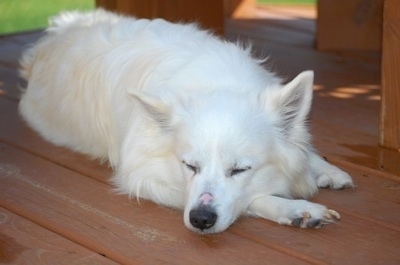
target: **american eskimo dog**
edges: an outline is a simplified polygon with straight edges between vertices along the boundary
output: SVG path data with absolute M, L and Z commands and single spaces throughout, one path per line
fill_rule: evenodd
M 319 187 L 339 189 L 353 185 L 350 176 L 317 156 L 310 143 L 310 136 L 305 121 L 309 112 L 312 98 L 313 72 L 306 71 L 284 86 L 281 79 L 261 66 L 262 61 L 253 57 L 249 47 L 224 41 L 192 24 L 173 24 L 160 19 L 151 20 L 130 18 L 99 10 L 87 13 L 67 12 L 53 18 L 45 36 L 23 54 L 21 74 L 29 83 L 20 101 L 20 112 L 27 122 L 46 139 L 58 145 L 65 146 L 98 159 L 108 160 L 115 171 L 112 182 L 120 192 L 136 197 L 151 200 L 159 204 L 184 210 L 184 223 L 189 229 L 201 233 L 217 233 L 225 230 L 241 215 L 257 216 L 283 224 L 301 227 L 319 227 L 340 218 L 338 213 L 323 206 L 304 200 L 314 195 Z

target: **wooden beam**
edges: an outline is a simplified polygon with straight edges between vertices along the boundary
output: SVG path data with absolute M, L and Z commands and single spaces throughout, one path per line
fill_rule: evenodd
M 400 1 L 396 0 L 385 0 L 384 7 L 383 32 L 382 70 L 382 90 L 381 117 L 380 140 L 380 144 L 384 147 L 400 151 Z
M 317 37 L 317 48 L 320 50 L 334 51 L 335 50 L 370 50 L 377 51 L 381 50 L 382 22 L 382 18 L 383 0 L 348 0 L 344 1 L 324 0 L 318 0 Z

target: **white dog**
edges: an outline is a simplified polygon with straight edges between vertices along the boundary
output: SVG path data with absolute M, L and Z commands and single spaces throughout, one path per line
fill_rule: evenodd
M 134 196 L 151 200 L 159 204 L 184 210 L 184 223 L 191 230 L 202 233 L 216 233 L 225 230 L 241 215 L 258 216 L 283 224 L 305 227 L 319 227 L 340 218 L 338 213 L 323 206 L 304 200 L 317 192 L 318 187 L 342 188 L 354 185 L 349 175 L 324 161 L 314 153 L 305 121 L 309 112 L 312 98 L 313 75 L 311 71 L 303 72 L 287 85 L 281 85 L 282 81 L 259 65 L 263 62 L 252 57 L 250 48 L 224 41 L 193 25 L 173 24 L 160 19 L 152 20 L 127 18 L 101 10 L 88 13 L 68 12 L 54 18 L 45 36 L 22 56 L 22 74 L 28 81 L 28 86 L 21 99 L 20 112 L 27 122 L 47 140 L 99 159 L 107 159 L 116 172 L 112 181 L 119 191 Z

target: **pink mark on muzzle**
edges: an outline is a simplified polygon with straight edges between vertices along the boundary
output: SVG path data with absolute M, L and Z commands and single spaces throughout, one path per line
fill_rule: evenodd
M 211 204 L 209 203 L 213 200 L 213 196 L 209 193 L 204 193 L 200 196 L 200 200 L 202 205 L 206 205 Z

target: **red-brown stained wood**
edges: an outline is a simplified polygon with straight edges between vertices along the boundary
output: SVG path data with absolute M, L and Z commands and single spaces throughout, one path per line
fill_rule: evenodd
M 268 20 L 228 20 L 226 25 L 228 38 L 250 39 L 257 54 L 270 55 L 269 65 L 281 75 L 291 77 L 306 69 L 315 69 L 316 77 L 313 110 L 310 121 L 317 149 L 332 162 L 340 166 L 354 177 L 357 188 L 340 191 L 323 190 L 312 200 L 336 210 L 342 215 L 342 220 L 336 224 L 326 226 L 321 229 L 300 229 L 283 226 L 261 219 L 241 218 L 230 229 L 219 235 L 201 236 L 187 230 L 183 225 L 182 212 L 171 210 L 143 200 L 139 205 L 135 199 L 129 200 L 126 196 L 114 194 L 108 180 L 112 173 L 108 167 L 64 148 L 54 146 L 41 138 L 22 121 L 17 112 L 17 103 L 19 92 L 17 88 L 17 60 L 22 48 L 28 43 L 36 39 L 39 33 L 14 35 L 0 38 L 0 87 L 3 91 L 0 101 L 0 207 L 14 214 L 20 224 L 32 223 L 32 238 L 39 238 L 42 230 L 44 236 L 57 237 L 75 247 L 94 253 L 101 253 L 111 260 L 128 264 L 376 264 L 400 264 L 400 254 L 397 250 L 400 236 L 400 194 L 399 174 L 400 156 L 397 152 L 384 149 L 378 147 L 380 61 L 376 53 L 349 53 L 335 54 L 323 53 L 313 50 L 314 29 L 312 23 L 313 13 L 280 7 L 256 10 L 256 17 L 272 17 Z M 16 251 L 22 251 L 20 246 L 32 249 L 31 245 L 20 240 L 19 231 L 8 229 L 7 239 L 17 239 Z M 56 262 L 70 264 L 68 257 L 60 256 Z M 31 230 L 24 230 L 28 239 Z M 7 251 L 7 255 L 12 255 L 13 251 Z M 23 259 L 24 251 L 18 257 Z
M 383 41 L 382 62 L 382 97 L 381 120 L 380 143 L 384 147 L 396 150 L 400 153 L 400 70 L 400 2 L 396 0 L 385 0 L 384 5 Z
M 125 14 L 142 18 L 162 18 L 176 22 L 191 22 L 196 21 L 204 27 L 212 29 L 216 32 L 223 34 L 224 30 L 224 1 L 220 0 L 205 0 L 201 1 L 191 0 L 165 0 L 161 1 L 155 0 L 114 0 L 109 2 L 106 0 L 96 0 L 96 6 L 106 8 L 110 10 Z
M 63 237 L 35 224 L 28 220 L 0 207 L 0 264 L 90 264 L 118 264 L 97 253 L 89 250 L 68 240 Z
M 86 246 L 119 262 L 136 261 L 156 261 L 146 255 L 147 250 L 158 252 L 158 258 L 171 262 L 162 253 L 165 248 L 172 248 L 189 254 L 201 260 L 201 253 L 206 252 L 208 257 L 218 261 L 206 250 L 198 240 L 205 241 L 202 237 L 196 235 L 183 228 L 181 213 L 157 206 L 147 202 L 142 202 L 142 206 L 118 196 L 109 193 L 110 187 L 78 174 L 58 167 L 52 164 L 4 145 L 0 145 L 1 171 L 1 181 L 4 185 L 0 190 L 0 204 L 78 243 Z M 392 229 L 399 226 L 400 214 L 398 182 L 353 174 L 356 183 L 363 186 L 363 190 L 329 191 L 322 191 L 315 201 L 326 204 L 342 213 L 343 219 L 339 224 L 330 225 L 319 230 L 302 230 L 278 225 L 268 221 L 246 218 L 242 219 L 228 231 L 219 236 L 217 240 L 212 236 L 205 238 L 212 246 L 218 246 L 225 251 L 251 251 L 245 249 L 250 246 L 256 253 L 266 252 L 264 255 L 278 259 L 269 253 L 272 249 L 315 264 L 323 263 L 328 260 L 330 264 L 341 264 L 343 258 L 332 252 L 332 245 L 337 252 L 347 255 L 350 265 L 366 259 L 375 265 L 379 260 L 388 265 L 392 261 L 399 261 L 396 247 L 400 242 L 400 229 Z M 130 247 L 141 253 L 140 257 L 128 254 Z M 253 256 L 249 258 L 244 254 L 249 263 L 261 261 Z M 372 252 L 378 245 L 386 252 Z M 194 260 L 182 257 L 185 262 L 194 262 Z M 24 190 L 24 195 L 18 195 L 17 190 Z M 372 189 L 378 182 L 380 189 Z M 357 251 L 357 255 L 350 255 L 352 251 Z M 146 249 L 141 249 L 142 244 L 147 245 Z M 374 192 L 374 197 L 370 198 L 370 192 Z M 246 246 L 238 247 L 237 242 Z M 5 187 L 13 187 L 11 192 Z M 319 252 L 314 252 L 317 247 Z
M 382 9 L 384 0 L 348 0 L 344 1 L 318 0 L 318 20 L 317 45 L 318 49 L 323 50 L 381 50 L 382 20 Z
M 301 264 L 302 261 L 281 252 L 240 237 L 228 232 L 215 236 L 200 236 L 184 228 L 182 217 L 182 213 L 171 210 L 143 201 L 141 206 L 133 201 L 129 202 L 125 196 L 112 195 L 110 186 L 104 184 L 8 146 L 0 144 L 0 178 L 2 185 L 0 189 L 0 205 L 18 214 L 71 240 L 120 263 L 157 264 L 165 262 L 171 264 L 204 264 L 208 259 L 218 264 L 261 264 L 267 257 L 279 263 L 292 264 Z M 179 260 L 175 259 L 179 254 Z
M 330 264 L 360 264 L 366 261 L 370 264 L 400 264 L 400 256 L 398 252 L 398 245 L 400 245 L 400 182 L 395 180 L 380 173 L 380 176 L 372 170 L 363 172 L 359 167 L 343 166 L 341 167 L 353 176 L 356 185 L 356 189 L 339 190 L 341 191 L 322 190 L 311 201 L 323 204 L 338 211 L 342 215 L 342 220 L 328 227 L 324 227 L 319 230 L 298 231 L 294 228 L 283 227 L 296 235 L 286 236 L 281 233 L 282 227 L 278 226 L 269 226 L 268 230 L 262 229 L 266 221 L 258 219 L 248 221 L 250 224 L 243 227 L 233 226 L 231 230 L 241 236 L 255 238 L 266 241 L 265 244 L 271 243 L 277 248 L 296 250 L 307 256 L 313 256 L 321 261 L 326 261 Z M 317 248 L 319 254 L 314 254 Z
M 114 252 L 127 251 L 122 247 L 110 250 L 108 244 L 119 245 L 121 236 L 136 236 L 140 242 L 145 238 L 154 238 L 155 243 L 161 247 L 167 247 L 156 237 L 161 235 L 161 239 L 174 238 L 173 242 L 179 246 L 180 239 L 176 236 L 183 228 L 180 214 L 144 201 L 143 208 L 134 203 L 130 204 L 119 196 L 109 194 L 108 186 L 72 172 L 66 173 L 55 165 L 0 144 L 1 171 L 3 187 L 0 197 L 0 203 L 20 214 L 20 212 L 28 218 L 68 238 L 115 259 L 120 262 L 125 261 Z M 341 257 L 333 254 L 331 250 L 334 244 L 338 252 L 347 253 L 351 247 L 357 245 L 358 255 L 349 256 L 350 263 L 364 259 L 375 261 L 381 260 L 388 264 L 397 254 L 396 242 L 400 237 L 400 233 L 390 228 L 390 222 L 394 222 L 393 227 L 398 225 L 400 209 L 398 205 L 399 191 L 399 183 L 380 178 L 371 178 L 372 184 L 365 183 L 365 176 L 358 177 L 353 173 L 357 184 L 374 193 L 374 197 L 381 198 L 374 204 L 363 197 L 363 191 L 324 191 L 320 194 L 330 193 L 325 200 L 316 200 L 342 212 L 343 220 L 337 225 L 328 226 L 320 230 L 301 230 L 277 225 L 270 222 L 246 218 L 234 225 L 230 230 L 238 239 L 229 239 L 228 231 L 218 238 L 227 237 L 223 242 L 223 246 L 236 249 L 228 243 L 242 241 L 242 244 L 250 244 L 242 238 L 247 238 L 260 244 L 316 264 L 329 260 L 331 264 L 341 263 Z M 379 245 L 387 251 L 381 255 L 371 252 L 372 244 L 360 244 L 353 241 L 380 237 Z M 7 187 L 24 191 L 24 195 L 8 191 Z M 163 224 L 162 229 L 168 223 L 167 230 L 157 231 L 161 219 Z M 390 233 L 374 219 L 388 224 Z M 119 225 L 138 230 L 138 234 L 117 226 Z M 127 239 L 129 246 L 137 250 L 139 246 Z M 111 233 L 118 236 L 111 239 L 100 230 Z M 368 213 L 353 214 L 358 211 L 357 206 Z M 372 188 L 381 182 L 381 191 Z M 378 220 L 382 217 L 380 213 L 388 215 L 386 220 Z M 318 255 L 312 252 L 318 246 Z M 81 226 L 85 227 L 85 231 L 78 231 Z M 182 231 L 192 236 L 197 237 L 188 231 Z M 175 232 L 168 235 L 169 228 Z M 358 235 L 350 240 L 349 235 Z M 99 237 L 103 239 L 101 243 L 97 242 Z M 343 215 L 343 208 L 347 209 Z M 154 227 L 148 226 L 154 223 Z M 344 236 L 347 239 L 342 242 Z

